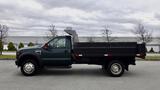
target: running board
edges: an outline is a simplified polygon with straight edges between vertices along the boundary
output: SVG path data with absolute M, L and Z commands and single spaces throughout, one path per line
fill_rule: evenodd
M 68 68 L 66 69 L 71 68 L 72 68 L 71 64 L 70 66 L 47 66 L 45 67 L 52 68 L 63 68 L 61 69 L 66 68 Z

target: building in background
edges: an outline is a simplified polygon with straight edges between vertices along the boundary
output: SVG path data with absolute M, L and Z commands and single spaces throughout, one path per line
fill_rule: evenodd
M 7 45 L 9 42 L 13 42 L 16 47 L 18 47 L 18 45 L 20 42 L 24 43 L 24 46 L 27 47 L 28 43 L 31 42 L 35 44 L 36 45 L 41 45 L 47 42 L 48 41 L 50 40 L 46 37 L 40 36 L 8 36 L 6 40 L 6 42 L 4 46 L 4 49 L 7 49 Z M 147 50 L 150 50 L 153 46 L 153 48 L 155 52 L 159 52 L 160 50 L 160 38 L 156 37 L 154 37 L 152 43 L 151 41 L 148 45 L 147 43 Z M 135 37 L 115 37 L 117 38 L 113 41 L 116 42 L 135 42 L 137 41 Z M 93 42 L 104 42 L 106 40 L 105 37 L 93 37 L 92 36 Z M 79 42 L 88 42 L 90 38 L 91 37 L 79 37 Z

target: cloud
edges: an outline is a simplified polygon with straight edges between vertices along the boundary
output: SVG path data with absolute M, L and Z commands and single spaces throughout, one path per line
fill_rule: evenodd
M 33 36 L 31 35 L 38 36 L 44 36 L 47 31 L 49 27 L 49 25 L 53 24 L 56 25 L 56 29 L 60 32 L 62 32 L 62 31 L 65 27 L 70 26 L 78 32 L 80 36 L 84 36 L 91 35 L 100 36 L 101 32 L 104 28 L 104 26 L 107 26 L 113 33 L 113 35 L 125 36 L 129 36 L 133 34 L 129 31 L 133 29 L 137 23 L 143 23 L 146 27 L 147 28 L 153 30 L 155 34 L 159 33 L 160 25 L 160 14 L 158 13 L 157 13 L 160 9 L 159 5 L 160 1 L 156 0 L 117 0 L 108 0 L 110 1 L 102 0 L 98 0 L 100 1 L 94 0 L 49 0 L 24 0 L 26 1 L 18 0 L 0 0 L 0 24 L 5 24 L 9 26 L 10 27 L 9 34 L 10 35 L 18 35 Z

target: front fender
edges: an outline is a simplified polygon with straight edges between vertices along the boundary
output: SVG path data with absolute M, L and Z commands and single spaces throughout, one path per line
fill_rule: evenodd
M 42 61 L 40 57 L 40 56 L 35 53 L 24 53 L 20 55 L 17 59 L 16 64 L 17 66 L 21 66 L 22 62 L 23 62 L 24 58 L 35 58 L 33 59 L 37 61 L 36 62 L 39 64 L 37 65 L 42 65 Z

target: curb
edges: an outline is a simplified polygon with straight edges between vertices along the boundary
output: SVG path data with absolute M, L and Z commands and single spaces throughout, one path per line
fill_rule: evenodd
M 11 60 L 15 61 L 17 59 L 15 59 L 3 58 L 4 59 L 0 59 L 1 60 Z

